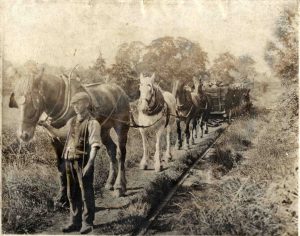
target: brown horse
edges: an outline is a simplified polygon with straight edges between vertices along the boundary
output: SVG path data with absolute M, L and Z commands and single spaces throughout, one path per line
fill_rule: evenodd
M 250 100 L 250 89 L 237 87 L 231 87 L 226 94 L 225 99 L 225 109 L 228 121 L 229 124 L 231 121 L 232 116 L 236 116 L 240 115 L 244 112 L 248 113 L 251 108 L 252 104 Z
M 111 190 L 114 189 L 117 196 L 122 196 L 126 191 L 125 165 L 127 137 L 129 128 L 128 124 L 130 120 L 129 103 L 127 95 L 119 86 L 111 84 L 96 84 L 84 86 L 75 80 L 70 80 L 71 75 L 67 78 L 45 74 L 43 69 L 37 73 L 33 74 L 28 78 L 21 78 L 18 88 L 12 95 L 10 101 L 10 107 L 20 108 L 21 122 L 18 135 L 20 139 L 26 142 L 32 139 L 39 120 L 44 111 L 51 120 L 51 125 L 56 128 L 60 128 L 64 126 L 69 119 L 75 115 L 74 111 L 70 105 L 70 99 L 76 92 L 84 91 L 88 93 L 92 103 L 91 112 L 101 125 L 101 138 L 104 145 L 110 158 L 110 166 L 109 175 L 105 187 Z M 114 143 L 110 135 L 111 128 L 115 129 L 118 139 L 118 146 Z
M 200 108 L 199 97 L 196 93 L 192 93 L 192 92 L 191 88 L 185 85 L 185 82 L 181 81 L 176 81 L 175 86 L 173 92 L 175 96 L 176 100 L 176 113 L 177 119 L 176 117 L 177 131 L 178 137 L 177 148 L 180 149 L 182 148 L 182 138 L 180 122 L 183 121 L 185 122 L 185 136 L 186 140 L 184 149 L 189 149 L 190 142 L 190 138 L 192 138 L 192 144 L 194 144 L 194 136 L 191 137 L 190 132 L 190 126 L 191 120 L 193 125 L 197 124 L 197 117 L 199 116 Z
M 199 108 L 198 119 L 194 119 L 193 122 L 193 132 L 194 130 L 196 131 L 194 137 L 197 138 L 197 127 L 196 129 L 197 123 L 198 123 L 201 129 L 201 133 L 200 137 L 203 138 L 204 128 L 205 125 L 205 134 L 209 133 L 208 132 L 208 122 L 211 109 L 212 108 L 211 99 L 209 95 L 205 93 L 205 91 L 203 88 L 203 84 L 201 80 L 197 79 L 194 76 L 193 80 L 194 84 L 194 92 L 196 93 L 198 100 Z

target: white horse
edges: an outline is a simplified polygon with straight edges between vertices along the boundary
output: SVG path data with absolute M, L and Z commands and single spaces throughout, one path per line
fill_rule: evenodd
M 140 128 L 140 132 L 142 137 L 143 145 L 143 150 L 144 150 L 142 159 L 140 163 L 140 169 L 147 169 L 149 160 L 149 156 L 147 142 L 147 133 L 150 129 L 154 129 L 156 133 L 156 150 L 154 156 L 154 168 L 156 172 L 162 171 L 161 161 L 160 148 L 160 142 L 161 136 L 164 130 L 167 130 L 166 137 L 167 145 L 165 155 L 165 160 L 167 161 L 171 160 L 172 156 L 170 150 L 170 139 L 171 127 L 175 122 L 176 106 L 176 102 L 175 98 L 170 92 L 164 91 L 156 84 L 154 82 L 155 75 L 154 74 L 150 77 L 144 77 L 142 73 L 140 76 L 140 96 L 138 110 L 138 119 L 139 123 L 148 128 Z

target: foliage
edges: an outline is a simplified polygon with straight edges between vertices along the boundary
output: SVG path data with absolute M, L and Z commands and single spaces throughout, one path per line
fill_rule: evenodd
M 106 63 L 103 57 L 101 52 L 100 51 L 98 58 L 97 58 L 95 63 L 94 64 L 91 69 L 95 71 L 101 76 L 105 76 L 106 72 Z
M 230 84 L 234 82 L 234 78 L 238 72 L 237 64 L 237 60 L 238 60 L 235 56 L 228 52 L 226 52 L 221 54 L 214 60 L 210 70 L 211 79 L 224 84 Z
M 146 48 L 143 58 L 142 62 L 138 66 L 139 71 L 149 73 L 155 73 L 157 79 L 162 87 L 167 90 L 171 90 L 173 81 L 178 79 L 185 80 L 192 82 L 193 76 L 199 76 L 199 74 L 206 70 L 206 66 L 208 61 L 207 57 L 207 53 L 203 51 L 199 44 L 191 41 L 182 37 L 175 38 L 171 37 L 163 37 L 152 41 Z
M 141 59 L 141 56 L 144 49 L 144 44 L 138 41 L 134 41 L 130 43 L 125 43 L 120 45 L 115 58 L 115 63 L 111 65 L 111 67 L 107 69 L 108 77 L 110 82 L 118 83 L 125 91 L 130 98 L 134 100 L 138 98 L 139 95 L 138 90 L 138 86 L 139 82 L 138 77 L 137 65 Z
M 267 42 L 265 50 L 265 59 L 273 71 L 275 75 L 282 79 L 283 84 L 289 84 L 297 82 L 298 70 L 298 60 L 299 62 L 298 53 L 298 22 L 297 7 L 287 6 L 282 13 L 276 23 L 276 27 L 274 32 L 275 40 Z
M 239 57 L 237 61 L 237 66 L 239 74 L 239 76 L 235 78 L 235 81 L 238 81 L 239 83 L 248 84 L 248 85 L 252 83 L 253 79 L 257 76 L 258 73 L 256 71 L 254 67 L 255 63 L 254 59 L 251 56 L 247 55 L 243 55 Z
M 138 76 L 137 72 L 130 66 L 130 64 L 121 62 L 123 63 L 117 63 L 112 65 L 108 70 L 109 77 L 109 81 L 112 82 L 116 83 L 122 87 L 127 94 L 131 99 L 134 99 L 138 97 L 138 82 L 139 84 Z

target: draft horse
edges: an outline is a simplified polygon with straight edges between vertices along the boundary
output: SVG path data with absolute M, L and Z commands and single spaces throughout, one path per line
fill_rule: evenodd
M 183 141 L 182 140 L 181 126 L 180 125 L 181 121 L 184 121 L 185 125 L 185 137 L 186 141 L 185 144 L 184 149 L 189 149 L 190 145 L 190 138 L 192 138 L 192 144 L 194 144 L 194 136 L 191 137 L 190 132 L 190 123 L 192 122 L 193 125 L 197 124 L 197 119 L 199 115 L 200 111 L 200 105 L 199 101 L 200 99 L 198 95 L 192 92 L 191 88 L 185 85 L 185 81 L 177 80 L 174 87 L 173 93 L 176 99 L 176 120 L 178 140 L 177 143 L 177 149 L 181 149 Z
M 201 133 L 200 137 L 202 138 L 203 137 L 203 133 L 207 134 L 208 132 L 208 127 L 209 117 L 211 110 L 212 107 L 211 100 L 210 96 L 207 94 L 203 88 L 203 84 L 201 80 L 197 79 L 194 76 L 193 80 L 194 84 L 194 93 L 196 93 L 197 103 L 198 101 L 199 107 L 199 114 L 198 119 L 193 119 L 193 131 L 195 130 L 194 134 L 194 138 L 197 138 L 197 123 L 198 123 L 201 129 Z M 204 129 L 204 125 L 205 127 L 205 132 Z
M 156 173 L 162 170 L 160 153 L 161 143 L 160 141 L 162 133 L 166 130 L 166 146 L 165 159 L 168 163 L 172 156 L 170 150 L 170 141 L 171 127 L 175 122 L 175 118 L 171 114 L 175 115 L 176 105 L 176 101 L 174 96 L 170 92 L 164 91 L 154 82 L 155 74 L 150 77 L 144 77 L 142 73 L 140 76 L 140 96 L 138 108 L 138 117 L 139 123 L 150 127 L 144 128 L 140 128 L 140 132 L 142 137 L 143 145 L 143 156 L 140 165 L 140 169 L 147 169 L 149 156 L 148 149 L 149 148 L 146 142 L 147 140 L 147 132 L 151 129 L 156 131 L 156 148 L 154 156 L 154 166 Z
M 126 94 L 119 86 L 112 84 L 94 84 L 87 86 L 81 85 L 77 80 L 71 80 L 71 74 L 58 77 L 44 73 L 44 68 L 36 73 L 20 79 L 18 89 L 12 93 L 9 106 L 20 109 L 21 122 L 19 128 L 18 136 L 22 141 L 27 142 L 33 138 L 35 130 L 42 113 L 46 113 L 50 119 L 52 127 L 59 128 L 65 126 L 67 121 L 76 114 L 70 104 L 70 100 L 73 94 L 83 91 L 88 93 L 92 102 L 91 111 L 101 126 L 101 136 L 102 142 L 105 147 L 110 158 L 110 164 L 109 175 L 105 187 L 115 191 L 116 196 L 122 196 L 126 191 L 125 163 L 126 153 L 126 146 L 129 127 L 130 115 L 130 111 L 128 98 Z M 115 144 L 110 135 L 110 131 L 113 127 L 117 135 L 118 145 Z

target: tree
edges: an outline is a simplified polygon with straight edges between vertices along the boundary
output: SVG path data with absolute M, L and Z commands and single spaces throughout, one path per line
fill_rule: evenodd
M 115 58 L 116 60 L 116 64 L 126 64 L 130 66 L 132 70 L 137 70 L 137 66 L 140 62 L 142 58 L 144 50 L 145 50 L 145 46 L 142 42 L 138 41 L 134 41 L 130 43 L 125 43 L 120 45 Z
M 133 69 L 131 67 L 128 63 L 120 63 L 120 61 L 117 65 L 117 63 L 113 64 L 112 65 L 107 71 L 109 75 L 109 81 L 112 82 L 116 83 L 122 87 L 130 98 L 133 100 L 138 98 L 138 85 L 139 83 L 138 76 L 137 72 Z
M 276 76 L 282 79 L 283 84 L 289 84 L 297 82 L 298 72 L 298 60 L 299 62 L 298 53 L 298 22 L 297 7 L 287 6 L 282 13 L 279 18 L 276 22 L 276 27 L 274 32 L 275 40 L 267 42 L 265 50 L 265 59 Z
M 145 47 L 143 43 L 138 41 L 132 41 L 134 42 L 121 44 L 118 49 L 115 59 L 116 62 L 107 70 L 109 81 L 119 84 L 123 88 L 127 94 L 131 99 L 135 99 L 139 96 L 138 89 L 139 81 L 138 77 L 137 66 L 141 59 L 143 51 Z
M 95 64 L 89 69 L 94 70 L 101 76 L 105 76 L 106 72 L 106 64 L 105 60 L 102 55 L 101 51 L 100 50 L 98 58 L 96 60 Z
M 254 66 L 255 64 L 255 62 L 251 56 L 247 55 L 243 55 L 238 58 L 237 63 L 238 76 L 234 80 L 245 85 L 249 85 L 248 86 L 253 83 L 253 79 L 257 76 L 258 73 L 256 71 Z
M 237 65 L 237 58 L 229 52 L 226 52 L 221 54 L 213 61 L 213 65 L 211 66 L 210 71 L 211 79 L 224 84 L 230 84 L 234 82 L 238 72 Z
M 160 82 L 160 84 L 163 88 L 167 90 L 171 90 L 172 84 L 174 80 L 180 79 L 185 80 L 192 83 L 193 76 L 199 76 L 200 73 L 206 70 L 206 65 L 208 61 L 207 57 L 207 53 L 203 51 L 199 44 L 191 41 L 187 39 L 180 37 L 176 38 L 170 37 L 163 37 L 152 41 L 146 48 L 145 52 L 143 56 L 143 60 L 138 64 L 138 72 L 145 72 L 150 74 L 155 73 L 156 77 Z

